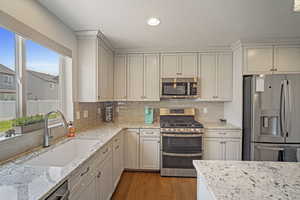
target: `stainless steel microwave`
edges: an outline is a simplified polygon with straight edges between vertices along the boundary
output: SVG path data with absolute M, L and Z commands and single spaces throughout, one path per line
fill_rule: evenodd
M 198 98 L 198 83 L 197 78 L 163 78 L 161 82 L 161 98 Z

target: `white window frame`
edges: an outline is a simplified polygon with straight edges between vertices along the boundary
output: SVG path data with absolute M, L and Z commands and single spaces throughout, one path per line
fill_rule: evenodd
M 27 89 L 28 85 L 27 84 L 26 61 L 26 48 L 25 43 L 27 39 L 15 33 L 15 42 L 16 40 L 15 47 L 16 50 L 15 55 L 15 61 L 16 77 L 15 75 L 16 83 L 16 116 L 18 117 L 22 117 L 27 116 Z M 64 94 L 63 96 L 65 89 L 64 84 L 65 84 L 64 80 L 65 56 L 64 56 L 60 54 L 59 63 L 59 77 L 58 92 L 59 90 L 58 98 L 59 104 L 58 109 L 62 111 L 64 114 L 65 112 Z

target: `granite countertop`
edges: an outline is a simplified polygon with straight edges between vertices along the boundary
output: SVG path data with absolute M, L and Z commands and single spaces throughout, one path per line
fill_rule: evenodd
M 199 160 L 193 162 L 196 169 L 198 178 L 204 182 L 212 196 L 214 196 L 216 200 L 266 200 L 293 200 L 300 199 L 300 163 L 265 162 L 245 161 L 197 161 Z
M 123 129 L 113 125 L 103 125 L 105 126 L 96 127 L 86 131 L 81 132 L 74 138 L 66 138 L 57 143 L 52 145 L 48 148 L 41 148 L 22 157 L 0 166 L 0 199 L 19 200 L 35 200 L 44 198 L 54 190 L 62 183 L 69 178 L 70 174 L 77 168 L 80 166 L 97 151 L 101 148 Z M 68 165 L 64 167 L 31 166 L 26 164 L 27 161 L 45 152 L 50 151 L 54 148 L 67 142 L 73 139 L 96 139 L 100 141 L 90 149 L 90 150 L 80 157 L 73 161 Z
M 229 123 L 213 122 L 204 122 L 202 123 L 204 127 L 204 128 L 209 129 L 221 129 L 236 130 L 241 130 L 241 128 L 237 126 L 233 125 Z

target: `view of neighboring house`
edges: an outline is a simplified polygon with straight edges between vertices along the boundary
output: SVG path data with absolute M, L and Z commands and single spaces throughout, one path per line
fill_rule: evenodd
M 29 70 L 27 70 L 27 81 L 28 79 L 27 87 L 28 85 L 27 92 L 27 100 L 54 100 L 58 99 L 58 89 L 59 77 L 48 74 L 43 73 Z M 1 64 L 0 65 L 0 100 L 14 100 L 15 96 L 14 94 L 16 90 L 16 85 L 15 72 L 9 68 Z

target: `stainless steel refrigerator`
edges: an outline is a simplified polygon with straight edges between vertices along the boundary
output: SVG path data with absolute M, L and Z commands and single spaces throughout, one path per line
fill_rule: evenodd
M 243 160 L 272 161 L 288 161 L 295 162 L 300 161 L 300 74 L 292 74 L 290 75 L 276 75 L 254 76 L 244 76 L 243 85 Z

